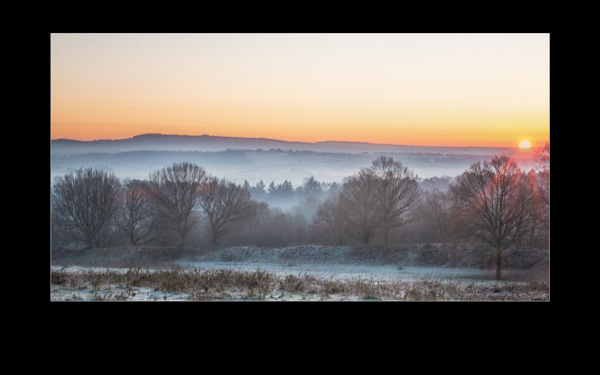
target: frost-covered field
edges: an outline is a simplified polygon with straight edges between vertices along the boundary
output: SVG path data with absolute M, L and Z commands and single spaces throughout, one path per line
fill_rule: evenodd
M 374 301 L 495 301 L 510 300 L 515 301 L 550 300 L 548 282 L 517 281 L 492 281 L 490 271 L 470 268 L 403 267 L 379 265 L 287 264 L 228 262 L 192 262 L 187 261 L 160 269 L 86 267 L 71 266 L 67 267 L 51 266 L 51 301 Z

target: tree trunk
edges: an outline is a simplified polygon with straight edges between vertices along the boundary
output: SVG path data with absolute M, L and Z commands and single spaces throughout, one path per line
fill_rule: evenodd
M 214 232 L 213 235 L 211 242 L 211 248 L 212 250 L 216 250 L 218 237 L 217 236 Z
M 184 247 L 186 242 L 187 235 L 187 231 L 181 231 L 180 234 L 180 242 L 178 246 L 179 247 Z
M 496 249 L 496 272 L 495 276 L 496 280 L 501 280 L 501 251 L 500 249 Z
M 86 249 L 90 249 L 93 247 L 93 243 L 94 237 L 90 232 L 91 231 L 85 231 L 85 240 Z

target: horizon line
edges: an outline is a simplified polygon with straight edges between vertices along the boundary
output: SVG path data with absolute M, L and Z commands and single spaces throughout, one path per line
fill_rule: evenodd
M 351 143 L 371 145 L 386 146 L 420 147 L 435 147 L 458 148 L 485 148 L 508 149 L 514 148 L 515 147 L 501 146 L 459 146 L 437 145 L 396 144 L 390 143 L 377 143 L 361 141 L 347 141 L 329 140 L 312 142 L 302 141 L 291 141 L 273 138 L 255 137 L 248 137 L 226 136 L 204 134 L 200 135 L 180 134 L 150 133 L 144 133 L 135 135 L 128 138 L 112 138 L 114 139 L 105 138 L 86 140 L 67 138 L 60 138 L 50 139 L 50 141 L 57 141 L 61 140 L 81 142 L 119 141 L 126 140 L 130 140 L 136 137 L 152 135 L 150 136 L 167 136 L 190 137 L 204 137 L 227 138 L 239 139 L 264 140 L 290 143 L 315 144 L 331 142 L 342 143 Z

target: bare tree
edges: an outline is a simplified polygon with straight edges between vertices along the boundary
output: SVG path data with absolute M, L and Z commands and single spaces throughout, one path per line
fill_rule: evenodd
M 332 240 L 333 243 L 339 246 L 343 244 L 347 226 L 346 215 L 340 202 L 340 198 L 338 194 L 335 194 L 321 204 L 318 208 L 313 221 L 313 231 L 316 233 L 325 237 L 327 241 Z
M 378 233 L 382 233 L 384 244 L 388 245 L 390 230 L 403 226 L 411 219 L 410 215 L 412 210 L 416 206 L 420 193 L 419 185 L 416 176 L 399 162 L 395 162 L 391 157 L 381 156 L 373 161 L 372 165 L 345 179 L 340 192 L 338 196 L 330 199 L 319 208 L 315 229 L 325 229 L 336 237 L 338 242 L 342 240 L 341 233 L 346 232 L 359 241 L 367 245 L 373 241 Z
M 376 192 L 377 202 L 377 206 L 380 217 L 381 229 L 383 232 L 384 244 L 387 245 L 389 241 L 389 234 L 392 229 L 403 226 L 409 219 L 408 215 L 410 211 L 415 205 L 420 194 L 419 185 L 415 175 L 399 161 L 394 161 L 393 157 L 381 156 L 373 161 L 369 170 L 377 179 L 377 188 Z
M 548 174 L 549 173 L 550 163 L 550 147 L 549 142 L 546 142 L 545 146 L 537 149 L 534 153 L 534 156 L 541 170 L 548 170 Z
M 77 239 L 83 241 L 88 248 L 98 243 L 98 236 L 112 220 L 118 207 L 119 194 L 121 186 L 119 181 L 113 174 L 109 174 L 103 171 L 91 168 L 85 169 L 81 168 L 74 172 L 57 178 L 53 189 L 52 202 L 52 209 L 65 225 L 67 230 L 73 230 Z
M 124 232 L 128 239 L 130 245 L 134 245 L 145 244 L 153 240 L 153 231 L 155 222 L 150 200 L 151 195 L 149 183 L 145 181 L 133 180 L 126 179 L 123 183 L 122 204 L 116 219 L 117 226 Z
M 536 175 L 537 188 L 538 216 L 547 233 L 549 233 L 550 217 L 550 146 L 547 142 L 544 147 L 537 150 L 536 149 L 535 156 L 538 162 L 539 171 Z
M 474 237 L 491 247 L 495 251 L 496 263 L 496 278 L 501 280 L 501 262 L 502 252 L 511 246 L 519 243 L 527 233 L 533 230 L 535 221 L 533 192 L 526 174 L 521 171 L 514 160 L 505 155 L 493 157 L 490 161 L 474 163 L 469 170 L 458 176 L 450 188 L 460 214 L 456 216 L 464 233 Z
M 180 241 L 179 246 L 185 245 L 189 229 L 196 223 L 192 214 L 200 201 L 200 192 L 199 188 L 201 184 L 206 178 L 206 172 L 203 168 L 191 163 L 185 162 L 180 163 L 175 163 L 151 174 L 150 179 L 152 198 L 158 212 L 166 222 L 169 228 L 178 234 Z
M 367 245 L 372 242 L 378 229 L 381 224 L 381 216 L 379 212 L 377 198 L 378 181 L 374 174 L 366 170 L 362 170 L 353 176 L 346 178 L 343 184 L 342 190 L 339 196 L 339 201 L 347 227 L 352 237 Z
M 200 204 L 207 216 L 211 227 L 213 236 L 211 244 L 213 249 L 216 248 L 217 242 L 219 238 L 227 234 L 233 224 L 245 218 L 252 216 L 256 213 L 256 203 L 252 200 L 250 190 L 227 180 L 211 177 L 200 187 L 201 195 Z

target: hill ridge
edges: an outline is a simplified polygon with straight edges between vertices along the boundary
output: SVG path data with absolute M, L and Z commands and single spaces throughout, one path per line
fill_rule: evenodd
M 246 150 L 269 149 L 280 149 L 292 151 L 341 152 L 359 153 L 364 152 L 374 153 L 381 152 L 448 153 L 481 154 L 493 155 L 510 149 L 509 148 L 495 147 L 482 147 L 468 146 L 464 147 L 452 146 L 427 146 L 362 142 L 352 141 L 336 141 L 332 140 L 315 142 L 288 141 L 268 138 L 232 137 L 225 136 L 203 135 L 187 135 L 152 133 L 146 133 L 127 138 L 112 140 L 104 139 L 85 141 L 62 138 L 51 141 L 51 149 L 53 153 L 70 154 L 76 154 L 96 152 L 105 153 L 112 153 L 128 151 L 158 151 L 162 150 L 185 151 L 224 151 L 228 149 Z

